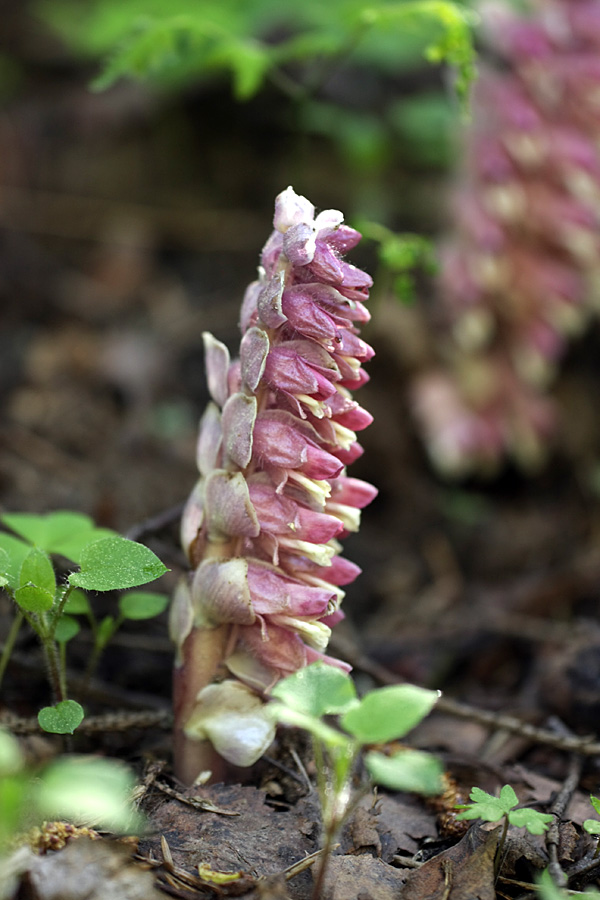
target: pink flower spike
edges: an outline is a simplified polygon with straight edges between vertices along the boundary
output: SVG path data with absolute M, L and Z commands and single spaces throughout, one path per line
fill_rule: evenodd
M 205 339 L 211 403 L 202 421 L 198 445 L 198 464 L 201 476 L 184 511 L 181 537 L 194 570 L 179 589 L 172 616 L 172 631 L 178 647 L 175 676 L 176 768 L 180 778 L 191 782 L 201 770 L 217 766 L 206 740 L 230 760 L 249 765 L 262 753 L 272 734 L 265 726 L 264 696 L 279 679 L 318 658 L 347 670 L 346 664 L 325 655 L 332 626 L 342 618 L 343 588 L 359 574 L 359 567 L 340 557 L 338 538 L 358 528 L 361 509 L 377 494 L 375 488 L 345 475 L 345 466 L 362 453 L 354 432 L 369 425 L 372 416 L 358 405 L 350 393 L 369 379 L 361 364 L 372 358 L 373 349 L 358 336 L 358 326 L 370 319 L 365 305 L 372 279 L 341 257 L 359 242 L 360 234 L 344 224 L 342 212 L 327 209 L 316 216 L 312 204 L 289 188 L 276 199 L 273 231 L 263 248 L 258 279 L 247 289 L 242 305 L 240 358 L 231 362 L 226 348 L 209 335 Z
M 283 345 L 272 349 L 267 358 L 264 376 L 267 383 L 274 388 L 292 394 L 310 394 L 322 400 L 334 394 L 336 390 L 332 382 L 309 364 L 292 348 Z
M 332 482 L 332 490 L 331 497 L 332 501 L 356 507 L 362 509 L 374 500 L 378 492 L 376 488 L 368 483 L 362 480 L 345 476 L 341 476 Z
M 254 428 L 254 454 L 257 461 L 263 465 L 286 469 L 297 469 L 309 477 L 315 479 L 336 478 L 344 466 L 336 457 L 319 447 L 316 443 L 305 436 L 300 429 L 300 419 L 296 426 L 291 415 L 286 419 L 270 417 L 266 412 L 257 418 Z

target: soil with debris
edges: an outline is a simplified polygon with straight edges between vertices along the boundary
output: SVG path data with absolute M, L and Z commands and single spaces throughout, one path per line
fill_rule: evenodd
M 339 207 L 351 215 L 356 175 L 342 167 L 332 148 L 313 137 L 299 142 L 287 119 L 285 104 L 273 94 L 238 107 L 218 83 L 178 98 L 156 97 L 137 85 L 120 84 L 108 94 L 91 94 L 86 86 L 89 73 L 43 42 L 26 43 L 26 27 L 15 13 L 10 32 L 28 75 L 0 114 L 0 503 L 3 511 L 78 510 L 149 545 L 171 569 L 159 587 L 169 593 L 185 564 L 177 539 L 178 510 L 195 482 L 195 427 L 207 399 L 200 340 L 205 329 L 235 348 L 239 304 L 270 228 L 273 197 L 291 181 L 321 207 Z M 347 553 L 364 571 L 346 595 L 347 620 L 334 637 L 333 650 L 353 663 L 359 690 L 404 680 L 444 691 L 438 709 L 410 736 L 411 744 L 437 753 L 447 772 L 447 792 L 436 802 L 380 791 L 364 797 L 338 839 L 322 892 L 323 900 L 463 900 L 530 896 L 531 886 L 545 867 L 578 890 L 600 878 L 600 862 L 581 822 L 593 815 L 587 796 L 598 791 L 600 686 L 600 552 L 598 327 L 574 345 L 554 389 L 562 412 L 562 428 L 545 468 L 527 476 L 509 467 L 489 482 L 446 483 L 430 469 L 409 413 L 407 395 L 418 312 L 376 292 L 365 337 L 378 351 L 360 399 L 376 420 L 361 439 L 366 451 L 351 473 L 376 483 L 381 494 L 364 515 L 362 531 L 347 541 Z M 115 637 L 85 698 L 87 717 L 74 739 L 74 749 L 124 758 L 139 772 L 149 829 L 135 850 L 114 840 L 71 840 L 61 852 L 39 855 L 23 847 L 14 858 L 13 897 L 34 900 L 181 897 L 310 898 L 322 831 L 316 793 L 294 761 L 288 734 L 279 737 L 270 755 L 236 783 L 184 789 L 172 778 L 169 730 L 171 651 L 164 616 L 143 626 L 131 622 Z M 23 630 L 3 684 L 0 716 L 21 738 L 28 759 L 39 762 L 62 751 L 60 740 L 37 732 L 30 720 L 49 699 L 41 658 L 34 638 Z M 509 782 L 522 803 L 556 815 L 556 826 L 541 838 L 511 827 L 499 876 L 495 878 L 496 826 L 457 824 L 455 808 L 475 785 L 493 793 Z M 440 230 L 437 195 L 446 173 L 396 162 L 385 173 L 386 193 L 398 197 L 394 228 Z M 68 648 L 72 697 L 80 697 L 92 637 L 83 629 Z M 0 635 L 7 635 L 12 610 L 0 598 Z M 353 259 L 374 273 L 376 264 L 365 247 Z M 97 596 L 99 616 L 114 610 L 114 596 Z M 310 751 L 299 738 L 295 749 L 313 775 Z

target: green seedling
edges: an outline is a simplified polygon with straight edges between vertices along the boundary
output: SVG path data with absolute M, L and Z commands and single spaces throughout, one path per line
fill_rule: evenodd
M 33 769 L 26 766 L 17 741 L 12 735 L 0 729 L 0 859 L 8 846 L 19 833 L 48 820 L 59 819 L 120 832 L 138 831 L 142 824 L 142 819 L 131 807 L 130 798 L 135 782 L 133 774 L 128 767 L 118 761 L 92 757 L 65 756 L 59 757 L 46 766 Z
M 120 596 L 118 617 L 108 616 L 98 623 L 87 595 L 82 590 L 103 592 L 128 589 L 146 584 L 160 577 L 167 569 L 151 550 L 142 545 L 124 538 L 109 529 L 97 528 L 89 517 L 75 512 L 59 511 L 45 515 L 23 514 L 4 514 L 0 521 L 14 533 L 0 532 L 0 586 L 15 603 L 15 615 L 0 656 L 0 684 L 24 619 L 41 641 L 55 704 L 40 711 L 38 721 L 44 730 L 59 734 L 72 734 L 85 716 L 82 707 L 68 696 L 66 677 L 66 645 L 79 632 L 80 626 L 75 616 L 84 614 L 88 619 L 95 640 L 86 675 L 90 677 L 105 646 L 125 619 L 139 620 L 157 615 L 166 608 L 169 599 L 161 594 L 137 591 Z M 69 560 L 73 569 L 64 577 L 58 577 L 50 555 Z
M 419 270 L 431 275 L 437 271 L 437 265 L 434 246 L 431 240 L 421 235 L 410 233 L 396 233 L 376 222 L 360 221 L 357 226 L 365 239 L 375 241 L 377 248 L 377 254 L 381 269 L 377 276 L 378 289 L 382 295 L 386 294 L 390 286 L 401 303 L 410 304 L 416 299 L 415 274 Z
M 600 821 L 597 819 L 588 819 L 584 821 L 583 826 L 584 830 L 589 834 L 596 837 L 600 836 Z M 594 796 L 590 794 L 590 801 L 596 813 L 600 816 L 600 800 Z M 600 853 L 600 842 L 598 842 L 595 853 L 596 858 Z
M 440 793 L 442 768 L 439 762 L 429 754 L 408 748 L 396 748 L 389 754 L 376 747 L 402 738 L 428 715 L 438 699 L 437 692 L 410 685 L 389 686 L 369 692 L 361 700 L 357 697 L 354 685 L 349 676 L 333 666 L 317 662 L 280 681 L 271 692 L 276 701 L 270 705 L 271 713 L 279 722 L 307 730 L 312 735 L 317 773 L 317 783 L 324 827 L 323 860 L 315 881 L 313 898 L 320 897 L 328 858 L 337 831 L 359 801 L 361 794 L 352 790 L 352 778 L 359 755 L 364 753 L 364 764 L 373 782 L 395 790 L 411 791 L 432 795 Z
M 509 785 L 504 785 L 501 790 L 499 797 L 490 794 L 477 787 L 472 788 L 470 795 L 471 803 L 458 806 L 463 811 L 456 816 L 457 820 L 480 819 L 491 822 L 497 822 L 503 819 L 503 829 L 498 846 L 496 858 L 496 874 L 498 873 L 509 824 L 525 829 L 532 835 L 542 835 L 547 829 L 549 824 L 555 818 L 550 814 L 545 814 L 535 810 L 526 808 L 517 808 L 519 801 L 514 789 Z

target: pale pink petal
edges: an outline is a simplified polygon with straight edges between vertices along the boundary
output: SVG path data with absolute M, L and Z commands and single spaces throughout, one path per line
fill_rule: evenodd
M 286 317 L 282 311 L 281 302 L 284 286 L 283 273 L 279 273 L 264 284 L 257 298 L 257 309 L 258 315 L 262 323 L 268 328 L 276 329 L 286 321 Z
M 210 559 L 203 561 L 195 571 L 191 589 L 193 606 L 197 614 L 204 619 L 209 626 L 222 623 L 233 623 L 243 625 L 250 625 L 255 621 L 256 616 L 252 606 L 251 594 L 248 583 L 248 561 L 242 557 L 221 560 Z
M 257 537 L 260 532 L 260 525 L 250 497 L 246 480 L 241 472 L 229 472 L 221 469 L 213 471 L 206 480 L 204 506 L 207 523 L 209 540 L 217 541 L 232 536 Z
M 285 232 L 292 226 L 302 223 L 313 223 L 315 208 L 306 198 L 296 193 L 290 185 L 286 190 L 281 192 L 277 197 L 275 201 L 274 228 L 281 232 Z
M 243 469 L 249 464 L 252 454 L 254 424 L 256 419 L 257 409 L 257 402 L 254 396 L 250 397 L 243 393 L 236 393 L 228 399 L 223 409 L 222 420 L 224 451 L 228 459 Z
M 228 387 L 227 380 L 230 361 L 229 351 L 226 346 L 217 340 L 208 332 L 203 332 L 207 379 L 210 394 L 212 398 L 221 408 L 224 404 L 228 395 Z
M 257 389 L 264 372 L 266 362 L 270 347 L 269 337 L 263 328 L 252 327 L 243 336 L 240 347 L 241 374 L 243 381 L 253 394 Z
M 221 414 L 215 403 L 209 403 L 202 417 L 199 428 L 196 457 L 197 466 L 201 474 L 205 476 L 218 466 L 219 455 L 222 443 L 222 433 Z

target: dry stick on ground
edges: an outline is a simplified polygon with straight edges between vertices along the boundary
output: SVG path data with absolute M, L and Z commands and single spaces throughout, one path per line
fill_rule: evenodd
M 144 710 L 138 711 L 123 710 L 101 715 L 85 717 L 77 729 L 78 733 L 89 734 L 115 732 L 125 732 L 136 729 L 157 729 L 168 730 L 172 727 L 173 721 L 172 713 L 167 710 Z M 4 711 L 0 716 L 0 727 L 6 728 L 15 734 L 25 735 L 43 733 L 36 717 L 23 717 Z
M 560 839 L 560 821 L 563 817 L 571 798 L 579 783 L 583 766 L 583 760 L 580 754 L 573 754 L 570 760 L 567 775 L 562 787 L 548 811 L 555 816 L 554 822 L 549 825 L 546 835 L 546 844 L 550 861 L 548 869 L 554 883 L 559 887 L 564 887 L 568 880 L 558 860 L 558 850 Z M 569 731 L 562 726 L 564 731 Z

